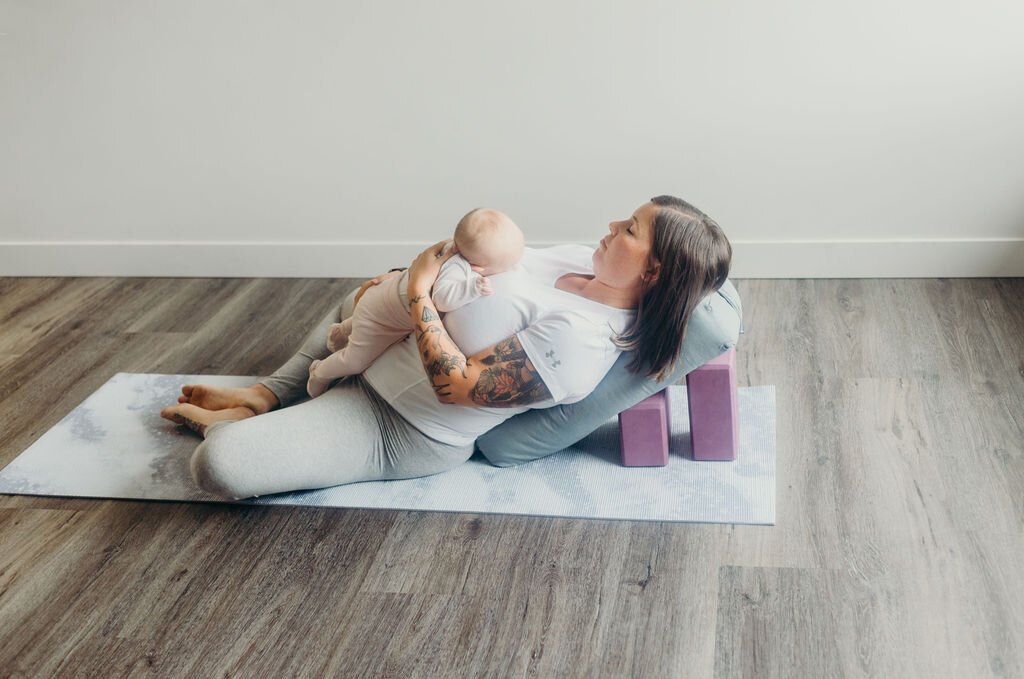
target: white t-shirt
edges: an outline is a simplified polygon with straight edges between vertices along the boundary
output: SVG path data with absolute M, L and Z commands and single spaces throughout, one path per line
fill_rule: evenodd
M 570 245 L 541 249 L 526 248 L 519 269 L 489 277 L 494 292 L 443 316 L 446 330 L 467 358 L 515 334 L 553 399 L 527 406 L 499 408 L 459 406 L 439 402 L 427 378 L 413 335 L 394 345 L 363 373 L 368 382 L 396 411 L 427 436 L 453 445 L 464 445 L 508 418 L 525 410 L 579 401 L 591 392 L 613 365 L 620 352 L 611 339 L 632 324 L 634 311 L 613 308 L 556 288 L 554 283 L 563 275 L 573 273 L 592 275 L 592 247 Z

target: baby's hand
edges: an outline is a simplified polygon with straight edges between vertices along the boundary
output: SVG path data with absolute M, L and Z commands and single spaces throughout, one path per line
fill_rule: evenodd
M 475 279 L 476 288 L 479 294 L 486 296 L 494 294 L 488 277 L 480 276 Z

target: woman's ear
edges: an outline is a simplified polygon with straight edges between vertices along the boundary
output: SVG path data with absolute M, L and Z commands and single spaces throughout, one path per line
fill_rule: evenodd
M 645 273 L 645 280 L 649 286 L 657 283 L 660 273 L 661 265 L 658 260 L 651 258 L 648 263 Z

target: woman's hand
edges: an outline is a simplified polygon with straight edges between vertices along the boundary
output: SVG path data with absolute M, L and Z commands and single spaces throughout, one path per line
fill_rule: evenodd
M 446 239 L 424 250 L 411 264 L 409 270 L 408 295 L 410 299 L 417 296 L 430 294 L 431 289 L 439 274 L 442 265 L 457 252 L 455 247 L 445 249 L 452 239 Z
M 393 271 L 380 275 L 363 283 L 355 296 L 353 302 L 353 309 L 357 305 L 364 293 L 371 287 L 378 285 L 384 281 L 397 275 L 401 275 L 402 271 Z

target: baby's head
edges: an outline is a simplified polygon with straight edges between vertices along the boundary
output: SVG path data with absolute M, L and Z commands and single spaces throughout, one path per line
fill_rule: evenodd
M 485 277 L 513 269 L 522 256 L 524 245 L 524 237 L 521 231 L 509 217 L 499 211 L 487 208 L 477 208 L 464 216 L 457 225 L 454 236 L 455 244 L 459 252 L 470 264 L 475 271 Z

